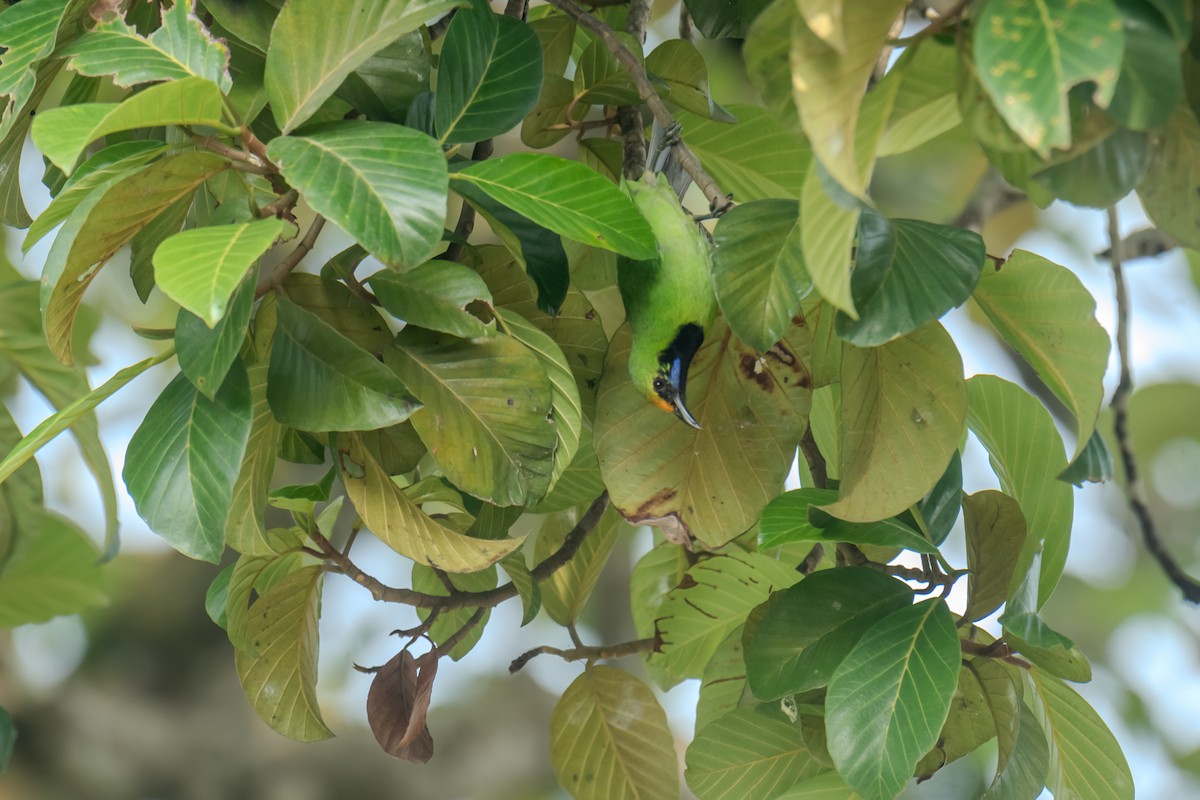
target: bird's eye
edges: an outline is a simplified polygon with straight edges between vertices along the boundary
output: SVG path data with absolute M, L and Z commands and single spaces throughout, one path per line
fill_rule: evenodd
M 654 379 L 653 384 L 653 388 L 656 393 L 661 394 L 663 393 L 667 386 L 667 382 L 663 377 L 659 376 Z

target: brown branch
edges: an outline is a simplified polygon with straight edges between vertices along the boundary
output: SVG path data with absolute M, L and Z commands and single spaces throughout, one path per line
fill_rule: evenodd
M 828 482 L 826 461 L 815 440 L 810 426 L 805 432 L 800 441 L 800 449 L 805 458 L 813 483 L 813 488 L 822 489 L 827 488 Z
M 258 218 L 265 219 L 272 217 L 285 217 L 295 205 L 299 198 L 299 194 L 295 189 L 290 189 L 271 203 L 260 208 L 257 214 Z
M 967 639 L 960 639 L 961 652 L 971 656 L 997 659 L 1026 670 L 1033 668 L 1030 663 L 1016 656 L 1014 652 L 1008 644 L 1001 639 L 987 645 Z
M 549 654 L 557 656 L 568 662 L 583 660 L 591 661 L 604 659 L 608 660 L 621 658 L 653 650 L 656 645 L 656 639 L 652 637 L 606 646 L 579 646 L 566 650 L 548 646 L 543 646 L 531 649 L 512 661 L 509 667 L 510 674 L 518 672 L 531 660 L 538 655 Z
M 444 655 L 448 654 L 453 648 L 467 636 L 470 632 L 483 618 L 487 612 L 486 608 L 481 607 L 477 609 L 467 621 L 452 635 L 435 648 L 439 658 Z M 436 614 L 440 609 L 433 609 Z
M 1108 209 L 1108 232 L 1110 243 L 1110 260 L 1115 286 L 1116 314 L 1116 338 L 1119 368 L 1119 380 L 1111 402 L 1114 413 L 1114 432 L 1126 477 L 1129 505 L 1140 527 L 1145 546 L 1168 578 L 1182 593 L 1185 600 L 1192 603 L 1200 603 L 1200 584 L 1179 565 L 1160 538 L 1150 511 L 1145 489 L 1141 480 L 1128 428 L 1128 402 L 1133 386 L 1130 361 L 1129 298 L 1122 267 L 1123 249 L 1115 206 Z
M 255 297 L 260 298 L 282 285 L 286 278 L 312 249 L 325 223 L 325 218 L 318 214 L 314 219 L 306 235 L 293 251 L 280 261 L 268 276 L 260 282 L 256 289 Z
M 448 596 L 428 594 L 407 589 L 389 586 L 363 571 L 347 556 L 338 550 L 320 532 L 310 531 L 310 536 L 321 551 L 327 563 L 337 570 L 368 590 L 376 601 L 408 605 L 419 608 L 441 608 L 447 610 L 472 607 L 492 607 L 518 594 L 516 586 L 510 582 L 490 590 L 477 592 L 457 591 Z M 560 548 L 533 568 L 530 575 L 539 583 L 570 562 L 587 536 L 597 525 L 608 506 L 608 496 L 606 492 L 597 498 L 568 534 Z
M 277 170 L 269 162 L 253 154 L 227 144 L 212 136 L 202 136 L 193 134 L 191 138 L 194 144 L 219 155 L 233 162 L 236 168 L 246 172 L 263 175 L 274 174 Z
M 504 15 L 510 17 L 521 20 L 526 19 L 528 4 L 528 0 L 507 0 L 506 6 L 504 11 Z
M 455 229 L 456 240 L 450 243 L 443 256 L 446 260 L 458 261 L 461 257 L 465 248 L 465 243 L 473 231 L 476 217 L 476 213 L 474 208 L 464 197 Z M 472 161 L 483 161 L 490 157 L 493 151 L 493 142 L 491 138 L 476 143 L 472 153 Z
M 685 4 L 681 3 L 680 7 L 678 25 L 678 35 L 680 39 L 690 42 L 693 41 L 694 33 L 691 17 Z
M 678 124 L 650 82 L 643 66 L 636 56 L 617 38 L 610 27 L 588 13 L 572 0 L 548 0 L 549 4 L 563 11 L 581 26 L 600 38 L 615 57 L 629 73 L 637 88 L 640 96 L 662 128 L 667 131 L 675 129 Z M 723 213 L 732 204 L 712 178 L 704 169 L 695 154 L 682 139 L 674 149 L 675 158 L 704 194 L 714 212 Z
M 646 170 L 648 156 L 642 115 L 639 107 L 626 105 L 617 108 L 616 116 L 623 143 L 622 175 L 628 180 L 638 180 Z M 626 32 L 644 46 L 651 5 L 650 0 L 631 0 L 626 23 Z

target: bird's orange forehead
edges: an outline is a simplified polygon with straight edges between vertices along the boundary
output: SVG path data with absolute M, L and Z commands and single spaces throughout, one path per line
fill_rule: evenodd
M 649 402 L 660 409 L 669 413 L 674 413 L 674 406 L 668 401 L 653 392 L 648 395 Z

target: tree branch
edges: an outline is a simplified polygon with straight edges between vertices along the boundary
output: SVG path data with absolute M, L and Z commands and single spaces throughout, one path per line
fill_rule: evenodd
M 1141 480 L 1128 428 L 1128 401 L 1133 385 L 1130 362 L 1129 308 L 1128 292 L 1123 273 L 1123 248 L 1115 206 L 1108 209 L 1108 232 L 1110 243 L 1110 261 L 1114 279 L 1116 308 L 1116 338 L 1119 368 L 1119 380 L 1111 402 L 1114 413 L 1114 432 L 1126 476 L 1129 505 L 1139 525 L 1146 548 L 1156 560 L 1166 576 L 1182 593 L 1185 600 L 1192 603 L 1200 603 L 1200 584 L 1179 565 L 1160 538 L 1151 515 L 1144 487 Z
M 614 56 L 630 74 L 638 90 L 640 96 L 664 130 L 670 130 L 678 124 L 651 84 L 643 66 L 634 54 L 620 42 L 610 27 L 591 15 L 571 0 L 548 0 L 549 4 L 559 9 L 571 17 L 581 26 L 600 38 Z M 675 158 L 704 194 L 714 212 L 722 213 L 730 207 L 731 202 L 704 169 L 693 151 L 681 140 L 674 150 Z
M 509 667 L 510 674 L 518 672 L 531 660 L 538 655 L 547 654 L 555 655 L 568 662 L 583 660 L 617 659 L 644 652 L 652 651 L 656 645 L 656 639 L 652 637 L 606 646 L 580 646 L 565 650 L 549 646 L 543 646 L 531 649 L 512 661 Z
M 628 180 L 638 180 L 645 171 L 647 162 L 647 152 L 643 121 L 640 108 L 636 106 L 619 106 L 616 114 L 623 141 L 622 175 Z M 651 3 L 650 0 L 632 0 L 626 22 L 626 32 L 632 36 L 640 43 L 644 44 Z
M 827 488 L 828 479 L 826 462 L 818 446 L 812 433 L 811 426 L 805 432 L 800 441 L 800 449 L 805 458 L 813 483 L 813 488 L 822 489 Z
M 269 275 L 257 285 L 255 295 L 256 299 L 262 297 L 272 290 L 281 286 L 286 278 L 312 249 L 325 223 L 325 217 L 317 215 L 303 239 L 290 254 L 278 263 Z

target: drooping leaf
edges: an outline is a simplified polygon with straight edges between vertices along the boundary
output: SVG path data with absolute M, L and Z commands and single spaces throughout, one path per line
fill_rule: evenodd
M 517 549 L 522 543 L 521 539 L 486 540 L 466 536 L 448 528 L 429 517 L 398 487 L 381 467 L 362 434 L 352 433 L 339 437 L 335 459 L 348 494 L 366 527 L 391 548 L 417 562 L 449 572 L 471 572 L 485 568 Z
M 572 240 L 613 251 L 634 259 L 642 260 L 655 257 L 657 248 L 648 224 L 630 201 L 617 187 L 579 162 L 537 153 L 517 153 L 475 164 L 453 174 L 453 185 L 468 181 L 499 202 L 511 208 L 536 223 Z
M 812 288 L 800 246 L 798 221 L 799 203 L 786 200 L 762 200 L 740 204 L 722 216 L 713 232 L 712 271 L 713 286 L 724 317 L 739 339 L 761 351 L 767 350 L 783 336 L 799 309 L 802 300 Z
M 1019 504 L 1010 496 L 990 489 L 965 496 L 963 506 L 969 577 L 967 606 L 963 617 L 973 621 L 987 616 L 997 609 L 1007 598 L 1015 570 L 1027 536 L 1027 526 Z
M 457 12 L 449 27 L 439 61 L 437 90 L 434 100 L 435 125 L 439 141 L 445 144 L 479 141 L 505 132 L 521 121 L 537 102 L 542 82 L 542 53 L 536 33 L 519 20 L 495 14 L 484 0 L 474 0 L 470 6 Z
M 106 575 L 98 560 L 98 552 L 87 536 L 72 523 L 54 513 L 40 509 L 32 509 L 38 516 L 35 535 L 18 543 L 14 553 L 0 571 L 0 629 L 12 628 L 20 625 L 42 623 L 60 615 L 73 614 L 108 602 Z
M 762 621 L 755 630 L 745 652 L 746 675 L 754 695 L 763 700 L 771 700 L 827 685 L 835 671 L 866 631 L 881 619 L 912 604 L 912 591 L 901 582 L 881 573 L 862 567 L 847 567 L 817 572 L 775 595 Z
M 860 213 L 857 253 L 851 279 L 851 290 L 858 319 L 839 312 L 835 325 L 838 336 L 860 347 L 876 346 L 913 331 L 965 302 L 975 289 L 985 262 L 985 248 L 982 238 L 972 231 L 916 220 L 890 220 L 873 210 Z
M 1072 488 L 1056 478 L 1068 464 L 1050 414 L 1039 401 L 1016 385 L 995 376 L 977 375 L 967 382 L 969 397 L 968 425 L 989 452 L 991 463 L 1005 492 L 1018 500 L 1029 530 L 1018 564 L 1019 575 L 1038 550 L 1042 552 L 1038 606 L 1044 603 L 1056 586 L 1066 560 L 1073 510 Z
M 1095 82 L 1094 101 L 1104 108 L 1113 97 L 1125 42 L 1121 21 L 1113 0 L 1023 0 L 1013 3 L 1002 0 L 988 0 L 979 11 L 973 37 L 974 58 L 980 80 L 1000 114 L 1025 143 L 1046 158 L 1052 148 L 1064 149 L 1072 143 L 1066 96 L 1072 86 L 1087 81 Z
M 694 537 L 712 548 L 723 544 L 753 525 L 766 502 L 775 495 L 793 459 L 794 450 L 806 421 L 811 396 L 806 344 L 798 333 L 761 355 L 739 342 L 719 319 L 706 334 L 705 342 L 690 366 L 687 403 L 704 429 L 694 429 L 654 407 L 632 386 L 627 362 L 631 339 L 627 325 L 618 331 L 611 343 L 597 399 L 595 441 L 600 467 L 614 504 L 631 522 L 657 525 L 675 542 Z
M 487 335 L 492 329 L 467 309 L 472 303 L 491 304 L 491 295 L 486 285 L 476 272 L 465 266 L 451 262 L 434 260 L 403 274 L 390 271 L 381 271 L 372 276 L 369 282 L 382 306 L 395 317 L 416 326 L 465 338 Z
M 603 665 L 587 667 L 566 690 L 556 706 L 551 719 L 550 755 L 559 781 L 576 800 L 673 800 L 679 796 L 679 782 L 674 743 L 664 712 L 649 688 L 627 672 Z
M 1098 429 L 1093 431 L 1082 451 L 1075 457 L 1067 468 L 1058 476 L 1059 480 L 1081 487 L 1085 482 L 1102 483 L 1112 479 L 1114 472 L 1112 457 L 1104 438 Z
M 251 422 L 245 450 L 233 489 L 231 508 L 239 509 L 238 513 L 230 514 L 225 531 L 225 542 L 240 554 L 265 555 L 272 551 L 264 520 L 266 497 L 272 478 L 283 429 L 273 416 L 267 398 L 268 365 L 258 362 L 247 368 L 252 404 Z
M 996 774 L 981 800 L 1033 800 L 1041 794 L 1046 783 L 1049 766 L 1048 744 L 1037 718 L 1027 705 L 1019 702 L 1017 716 L 1011 733 L 1006 735 L 1003 727 L 998 729 L 999 755 Z
M 897 611 L 877 622 L 861 638 L 831 676 L 826 702 L 827 745 L 840 775 L 866 800 L 891 800 L 901 791 L 921 757 L 933 747 L 947 715 L 958 681 L 960 645 L 951 614 L 942 599 L 931 599 Z
M 156 284 L 170 298 L 200 318 L 212 329 L 223 319 L 232 296 L 252 265 L 273 245 L 284 229 L 284 221 L 273 217 L 253 222 L 190 229 L 171 236 L 160 244 L 153 257 Z
M 433 742 L 426 721 L 433 685 L 439 661 L 435 650 L 416 660 L 406 647 L 377 671 L 369 690 L 366 709 L 369 725 L 382 749 L 390 755 L 416 763 L 426 763 L 433 755 Z
M 314 314 L 281 297 L 277 302 L 278 324 L 271 352 L 267 395 L 274 415 L 281 422 L 307 431 L 347 430 L 371 430 L 402 422 L 421 406 L 413 399 L 397 374 Z
M 463 340 L 409 326 L 397 337 L 397 347 L 386 352 L 386 362 L 427 409 L 413 416 L 413 424 L 448 478 L 464 491 L 499 505 L 525 505 L 534 503 L 546 493 L 552 470 L 557 428 L 549 418 L 552 402 L 551 383 L 537 357 L 513 337 L 503 336 Z
M 727 124 L 685 112 L 678 114 L 684 140 L 700 159 L 703 165 L 724 190 L 730 192 L 738 202 L 775 198 L 799 198 L 805 177 L 811 165 L 811 150 L 802 137 L 785 129 L 764 109 L 747 105 L 730 105 L 729 110 L 739 122 Z
M 320 566 L 307 566 L 295 570 L 272 585 L 250 608 L 246 634 L 255 645 L 255 652 L 236 649 L 235 658 L 239 679 L 252 707 L 273 730 L 289 738 L 307 742 L 327 739 L 333 735 L 323 721 L 316 698 L 317 663 L 319 642 L 317 626 L 324 573 Z
M 951 711 L 939 735 L 936 746 L 918 764 L 915 770 L 918 780 L 926 779 L 945 766 L 970 753 L 997 736 L 998 728 L 1010 724 L 1013 717 L 1018 714 L 1021 703 L 1019 685 L 1007 666 L 995 660 L 979 658 L 969 662 L 964 662 L 959 672 L 958 685 L 951 703 Z
M 138 128 L 149 128 L 166 125 L 208 126 L 223 131 L 229 130 L 222 121 L 222 94 L 215 84 L 205 78 L 189 77 L 153 86 L 128 98 L 120 103 L 86 103 L 49 109 L 37 115 L 32 126 L 33 141 L 42 154 L 68 175 L 73 171 L 77 160 L 88 144 L 108 134 Z
M 400 125 L 381 122 L 340 122 L 306 130 L 305 134 L 278 137 L 268 144 L 268 154 L 279 166 L 285 178 L 301 192 L 312 208 L 340 226 L 385 264 L 397 268 L 411 268 L 431 258 L 441 236 L 446 209 L 447 176 L 445 159 L 438 144 L 425 134 Z
M 688 786 L 700 800 L 733 800 L 746 797 L 747 787 L 753 787 L 754 796 L 772 797 L 801 780 L 815 776 L 826 769 L 809 754 L 798 730 L 777 708 L 767 704 L 737 708 L 700 729 L 687 750 L 685 778 Z
M 288 0 L 271 29 L 264 79 L 275 121 L 281 133 L 287 134 L 313 115 L 355 69 L 377 52 L 429 20 L 463 4 L 463 0 L 355 0 L 331 15 L 323 0 Z
M 962 361 L 954 344 L 940 323 L 931 323 L 902 338 L 871 350 L 844 345 L 842 367 L 842 432 L 840 476 L 842 482 L 838 501 L 822 508 L 831 515 L 850 521 L 870 521 L 894 516 L 925 496 L 941 477 L 961 437 L 967 411 L 967 393 L 962 377 Z
M 226 93 L 231 89 L 232 79 L 228 71 L 229 49 L 224 43 L 213 38 L 191 11 L 191 3 L 186 0 L 176 0 L 172 6 L 161 8 L 161 26 L 147 37 L 140 36 L 135 28 L 119 15 L 103 21 L 59 54 L 68 57 L 67 68 L 78 73 L 91 76 L 109 76 L 117 85 L 127 87 L 142 83 L 196 77 L 208 79 Z
M 148 526 L 177 550 L 190 557 L 216 563 L 224 549 L 224 534 L 231 507 L 233 493 L 251 425 L 252 402 L 246 369 L 235 362 L 212 400 L 202 394 L 180 373 L 154 402 L 132 439 L 127 450 L 123 478 L 140 515 Z

